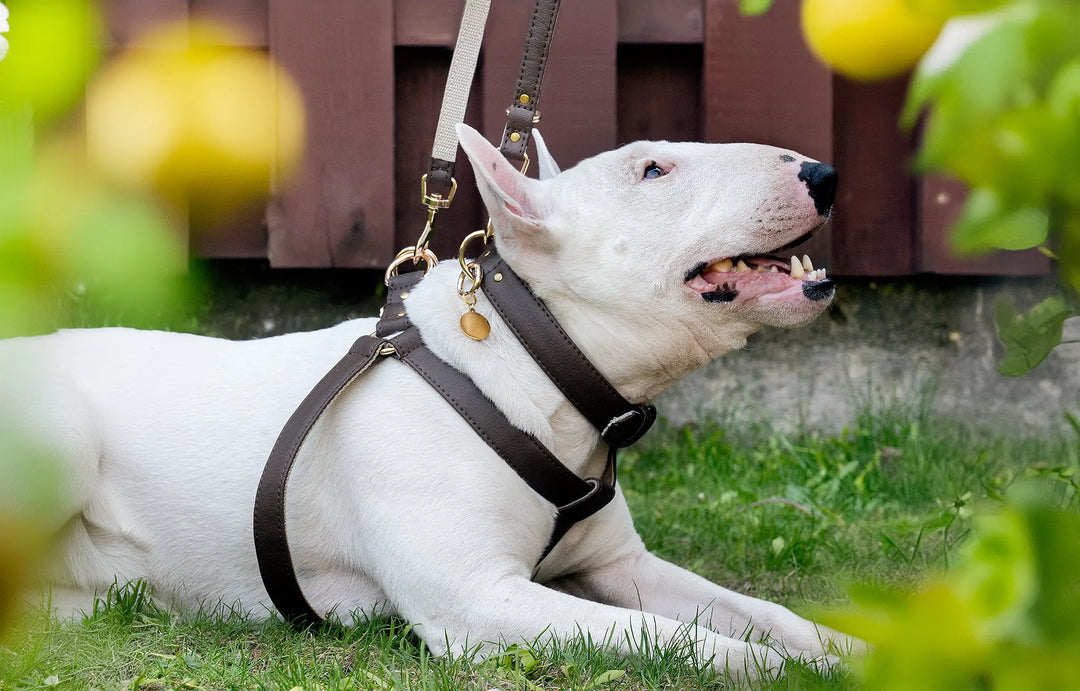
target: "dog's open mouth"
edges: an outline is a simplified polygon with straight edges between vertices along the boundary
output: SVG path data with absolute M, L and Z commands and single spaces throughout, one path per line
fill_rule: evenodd
M 789 262 L 770 255 L 729 257 L 710 262 L 704 262 L 689 272 L 685 278 L 685 284 L 691 290 L 700 294 L 705 301 L 717 303 L 730 303 L 765 296 L 785 297 L 799 293 L 811 301 L 819 301 L 832 297 L 835 282 L 827 278 L 825 268 L 815 268 L 809 256 L 803 255 L 802 260 L 794 255 Z

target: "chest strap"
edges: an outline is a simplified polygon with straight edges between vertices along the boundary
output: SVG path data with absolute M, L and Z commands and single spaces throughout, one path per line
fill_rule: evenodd
M 321 622 L 323 617 L 316 613 L 301 592 L 286 535 L 285 498 L 288 479 L 302 444 L 323 412 L 349 384 L 383 357 L 393 357 L 407 364 L 428 383 L 464 418 L 478 435 L 538 494 L 558 508 L 552 535 L 538 562 L 544 558 L 573 525 L 604 507 L 615 495 L 616 471 L 616 448 L 609 445 L 607 463 L 600 477 L 582 479 L 560 462 L 539 440 L 512 425 L 505 415 L 463 374 L 437 357 L 423 343 L 418 330 L 407 322 L 400 297 L 422 277 L 419 272 L 395 276 L 389 285 L 388 298 L 376 334 L 406 322 L 403 332 L 388 339 L 381 335 L 359 337 L 342 359 L 315 385 L 285 424 L 269 456 L 256 493 L 253 524 L 256 552 L 263 583 L 275 606 L 285 619 L 303 627 Z

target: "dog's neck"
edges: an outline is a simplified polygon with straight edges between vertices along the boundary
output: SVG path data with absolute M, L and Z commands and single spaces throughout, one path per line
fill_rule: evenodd
M 722 328 L 714 328 L 670 315 L 650 313 L 647 305 L 636 310 L 623 312 L 617 308 L 576 303 L 573 310 L 567 310 L 565 304 L 557 300 L 548 300 L 547 304 L 572 339 L 622 395 L 632 402 L 652 401 L 663 391 L 720 355 L 745 346 L 747 337 L 758 327 L 725 322 Z
M 591 466 L 603 462 L 593 452 L 599 444 L 598 433 L 571 404 L 523 348 L 480 290 L 475 309 L 491 322 L 491 334 L 481 342 L 470 340 L 460 329 L 460 319 L 467 308 L 455 289 L 459 271 L 455 262 L 445 262 L 435 267 L 405 301 L 411 321 L 419 328 L 426 344 L 436 355 L 471 378 L 514 425 L 534 435 L 575 472 L 599 471 Z M 575 304 L 572 311 L 555 299 L 548 304 L 569 335 L 604 376 L 629 400 L 638 402 L 652 399 L 667 387 L 722 352 L 741 346 L 746 339 L 738 336 L 719 339 L 690 332 L 688 327 L 661 321 L 640 320 L 623 325 L 608 312 Z

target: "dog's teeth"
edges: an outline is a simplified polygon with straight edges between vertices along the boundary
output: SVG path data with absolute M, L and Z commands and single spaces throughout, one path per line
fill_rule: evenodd
M 736 272 L 741 273 L 745 273 L 750 271 L 749 267 L 746 264 L 743 260 L 739 260 L 735 267 Z
M 762 266 L 757 266 L 755 270 L 757 273 L 761 273 L 765 272 L 765 268 Z
M 802 258 L 802 264 L 805 270 L 809 272 L 815 271 L 812 264 L 811 260 L 808 255 L 804 254 Z
M 820 276 L 820 280 L 824 280 L 827 277 L 825 268 L 820 268 L 822 269 L 819 269 Z
M 791 261 L 791 269 L 790 274 L 792 278 L 799 279 L 803 278 L 805 274 L 804 269 L 797 256 L 792 256 Z
M 773 265 L 769 267 L 769 273 L 778 273 L 778 269 L 777 266 Z
M 723 259 L 708 267 L 707 271 L 714 272 L 727 273 L 731 271 L 733 267 L 733 262 L 729 259 Z

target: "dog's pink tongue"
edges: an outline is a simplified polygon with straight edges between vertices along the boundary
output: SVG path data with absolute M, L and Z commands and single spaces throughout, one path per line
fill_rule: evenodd
M 715 289 L 717 284 L 711 283 L 701 275 L 697 275 L 687 285 L 693 290 L 700 292 L 708 292 Z M 713 274 L 714 278 L 722 275 L 720 274 Z

